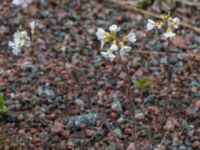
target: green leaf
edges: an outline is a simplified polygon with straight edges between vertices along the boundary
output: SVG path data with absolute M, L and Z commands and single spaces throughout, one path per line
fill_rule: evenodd
M 153 78 L 151 77 L 140 77 L 139 79 L 133 80 L 134 85 L 142 91 L 144 92 L 149 90 L 151 86 L 153 83 Z
M 0 112 L 5 112 L 6 110 L 5 101 L 4 103 L 4 98 L 1 94 L 0 96 Z

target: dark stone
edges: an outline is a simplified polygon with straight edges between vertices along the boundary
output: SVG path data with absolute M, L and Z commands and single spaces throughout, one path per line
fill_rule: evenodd
M 154 103 L 155 99 L 155 95 L 153 94 L 151 95 L 150 95 L 144 99 L 144 103 L 145 105 L 152 104 Z

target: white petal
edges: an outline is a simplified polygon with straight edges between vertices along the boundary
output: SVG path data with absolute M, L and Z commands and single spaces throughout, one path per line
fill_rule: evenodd
M 120 50 L 120 54 L 122 58 L 127 52 L 131 51 L 132 48 L 129 46 L 123 46 Z
M 109 56 L 109 60 L 112 61 L 117 57 L 112 53 L 110 53 Z
M 109 55 L 108 52 L 101 52 L 101 54 L 103 57 L 108 58 Z
M 167 40 L 165 39 L 171 38 L 176 36 L 176 34 L 172 32 L 167 32 L 162 35 L 162 39 Z
M 96 34 L 96 35 L 98 39 L 98 40 L 102 40 L 104 36 L 105 30 L 101 28 L 98 28 Z
M 107 59 L 110 59 L 108 60 L 113 61 L 116 57 L 113 53 L 107 52 L 101 52 L 101 55 Z
M 10 47 L 14 47 L 15 45 L 15 43 L 11 41 L 10 40 L 8 44 L 9 46 Z
M 177 29 L 179 27 L 180 23 L 180 19 L 176 17 L 176 18 L 173 19 L 175 23 L 174 29 L 175 27 Z
M 136 35 L 132 30 L 128 35 L 128 40 L 131 42 L 135 42 L 136 40 Z
M 121 28 L 120 27 L 116 27 L 118 26 L 114 24 L 109 27 L 110 32 L 117 32 L 121 30 Z
M 146 27 L 148 31 L 153 29 L 155 25 L 155 22 L 153 20 L 149 19 L 148 18 L 148 22 L 146 26 Z
M 21 49 L 17 47 L 16 47 L 12 49 L 12 53 L 17 56 L 21 53 Z
M 110 48 L 111 51 L 117 51 L 118 50 L 118 46 L 116 44 L 112 44 Z

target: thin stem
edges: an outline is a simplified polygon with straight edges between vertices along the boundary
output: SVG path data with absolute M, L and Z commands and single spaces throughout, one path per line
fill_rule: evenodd
M 123 66 L 124 70 L 126 73 L 128 77 L 128 84 L 127 82 L 128 86 L 127 93 L 128 103 L 129 101 L 128 110 L 130 111 L 132 120 L 132 137 L 135 144 L 135 147 L 137 147 L 136 140 L 136 127 L 135 112 L 135 108 L 134 97 L 132 93 L 131 92 L 131 88 L 132 82 L 128 67 L 127 66 L 123 61 L 120 55 L 119 56 L 120 61 Z M 133 98 L 134 99 L 131 99 L 131 95 Z
M 170 48 L 169 50 L 171 43 L 170 38 L 168 41 L 168 47 L 165 52 L 166 53 L 167 61 L 167 85 L 166 98 L 165 103 L 166 109 L 164 109 L 164 113 L 165 117 L 164 117 L 166 120 L 166 117 L 168 110 L 170 98 L 170 87 L 172 75 L 171 71 L 172 73 L 170 63 Z

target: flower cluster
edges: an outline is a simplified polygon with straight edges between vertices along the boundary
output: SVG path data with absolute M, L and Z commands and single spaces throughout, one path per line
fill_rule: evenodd
M 129 42 L 134 42 L 136 41 L 136 37 L 135 33 L 131 31 L 130 33 L 121 40 L 118 39 L 117 35 L 121 28 L 114 24 L 110 26 L 109 29 L 110 32 L 106 32 L 104 29 L 100 28 L 98 28 L 96 33 L 97 37 L 97 39 L 101 41 L 101 48 L 103 48 L 106 42 L 107 43 L 111 43 L 110 49 L 109 47 L 106 51 L 101 52 L 102 56 L 103 56 L 111 61 L 113 61 L 116 57 L 115 52 L 119 51 L 121 57 L 123 56 L 132 49 L 130 46 L 125 45 L 125 42 L 131 41 Z
M 32 0 L 13 0 L 12 3 L 13 4 L 17 6 L 21 6 L 21 7 L 25 8 L 30 4 L 32 3 Z
M 14 55 L 19 55 L 21 52 L 21 48 L 25 46 L 26 47 L 30 47 L 31 45 L 30 38 L 27 33 L 27 31 L 18 31 L 16 32 L 15 32 L 13 36 L 14 38 L 14 40 L 13 41 L 9 41 L 8 45 L 12 48 L 12 51 Z
M 171 17 L 169 13 L 165 15 L 162 15 L 161 17 L 161 21 L 154 22 L 156 21 L 149 19 L 148 18 L 148 22 L 146 26 L 146 27 L 148 31 L 153 29 L 155 28 L 160 29 L 165 27 L 167 28 L 165 33 L 164 34 L 163 32 L 162 39 L 166 39 L 165 40 L 169 38 L 175 37 L 176 35 L 177 34 L 173 32 L 174 29 L 178 29 L 178 28 L 180 24 L 180 19 L 176 17 L 175 18 Z

